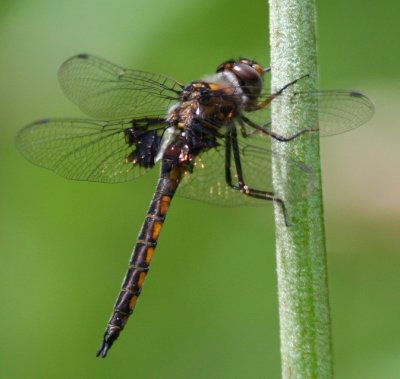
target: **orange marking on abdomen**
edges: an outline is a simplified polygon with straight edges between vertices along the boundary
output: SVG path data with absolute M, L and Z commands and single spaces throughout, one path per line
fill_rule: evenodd
M 160 207 L 160 214 L 164 217 L 169 207 L 171 200 L 171 196 L 167 196 L 165 195 L 163 196 L 162 197 Z
M 129 304 L 129 308 L 132 312 L 136 304 L 138 297 L 137 295 L 134 295 L 130 301 Z
M 146 256 L 145 261 L 147 264 L 150 264 L 151 260 L 155 250 L 153 247 L 148 247 L 146 252 Z
M 138 283 L 138 287 L 141 288 L 144 282 L 146 276 L 146 272 L 144 271 L 142 271 L 139 276 Z
M 155 221 L 154 224 L 152 234 L 152 238 L 154 241 L 158 239 L 163 223 L 162 221 Z

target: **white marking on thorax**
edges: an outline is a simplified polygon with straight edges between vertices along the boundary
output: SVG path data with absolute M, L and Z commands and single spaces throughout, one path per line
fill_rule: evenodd
M 233 88 L 235 94 L 240 102 L 239 106 L 242 107 L 249 101 L 248 96 L 246 96 L 236 76 L 233 72 L 229 71 L 225 71 L 209 76 L 205 77 L 204 80 L 208 82 L 221 83 L 229 86 Z
M 163 135 L 160 145 L 160 147 L 155 159 L 155 162 L 157 162 L 162 158 L 167 147 L 172 140 L 177 130 L 174 126 L 171 126 L 166 129 Z

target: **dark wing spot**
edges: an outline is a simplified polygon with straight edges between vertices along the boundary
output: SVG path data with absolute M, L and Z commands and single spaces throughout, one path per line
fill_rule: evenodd
M 77 58 L 86 59 L 90 58 L 89 57 L 89 54 L 85 53 L 81 53 L 77 55 Z
M 364 95 L 359 92 L 355 91 L 351 91 L 353 92 L 350 92 L 350 96 L 355 97 L 364 97 Z

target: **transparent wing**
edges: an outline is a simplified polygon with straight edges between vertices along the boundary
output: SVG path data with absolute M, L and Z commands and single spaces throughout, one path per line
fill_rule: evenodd
M 131 121 L 106 122 L 81 119 L 44 119 L 31 124 L 20 130 L 16 137 L 17 147 L 26 158 L 35 164 L 53 171 L 61 176 L 69 179 L 100 182 L 111 183 L 124 182 L 135 178 L 146 172 L 151 166 L 138 164 L 138 151 L 141 147 L 140 141 L 136 144 L 130 144 L 126 142 L 125 130 L 131 126 Z M 143 125 L 141 136 L 143 138 L 150 133 L 157 137 L 163 133 L 165 126 L 160 125 L 158 130 L 152 125 L 153 130 L 149 130 Z
M 178 188 L 177 195 L 221 206 L 259 205 L 268 204 L 272 202 L 254 198 L 247 196 L 232 188 L 226 183 L 225 176 L 226 168 L 224 138 L 220 138 L 218 147 L 201 153 L 196 159 L 193 173 L 186 175 Z M 293 192 L 287 200 L 292 202 L 300 200 L 317 190 L 317 184 L 315 174 L 311 166 L 295 161 L 271 151 L 269 147 L 271 138 L 257 132 L 245 138 L 238 133 L 238 142 L 243 176 L 246 184 L 253 189 L 271 192 L 273 191 L 272 180 L 271 161 L 272 157 L 285 161 L 285 165 L 290 166 L 290 172 L 294 172 L 308 177 L 309 187 L 305 189 L 294 182 Z M 232 177 L 237 184 L 237 178 L 232 154 L 232 158 L 231 165 Z
M 313 92 L 297 92 L 290 94 L 283 93 L 275 98 L 272 102 L 284 102 L 302 100 L 313 101 L 318 107 L 320 136 L 328 136 L 343 133 L 358 127 L 362 125 L 371 119 L 374 113 L 374 106 L 370 99 L 364 95 L 358 92 L 334 91 L 317 91 Z M 269 105 L 261 109 L 251 112 L 244 112 L 245 116 L 257 124 L 265 126 L 270 126 L 271 118 L 271 110 Z M 267 98 L 270 94 L 264 94 L 263 99 Z
M 179 83 L 165 76 L 136 70 L 125 69 L 99 58 L 86 54 L 80 54 L 69 59 L 60 66 L 58 76 L 61 87 L 67 97 L 78 106 L 85 113 L 90 116 L 101 119 L 124 119 L 141 116 L 158 116 L 166 114 L 170 105 L 177 100 L 182 87 Z

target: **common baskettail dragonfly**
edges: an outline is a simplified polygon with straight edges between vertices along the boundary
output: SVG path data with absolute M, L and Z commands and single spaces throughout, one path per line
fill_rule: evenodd
M 85 113 L 95 119 L 43 119 L 33 123 L 20 130 L 16 138 L 17 146 L 25 157 L 35 164 L 47 168 L 68 179 L 113 183 L 129 181 L 136 178 L 159 163 L 160 175 L 151 203 L 129 262 L 128 270 L 108 324 L 97 356 L 105 357 L 133 311 L 143 286 L 170 203 L 176 191 L 178 195 L 205 201 L 213 204 L 230 206 L 276 202 L 287 217 L 286 203 L 272 191 L 268 160 L 272 155 L 267 143 L 271 138 L 284 143 L 316 131 L 321 135 L 337 134 L 357 127 L 369 120 L 373 113 L 373 105 L 367 97 L 358 92 L 334 91 L 295 92 L 297 78 L 277 91 L 270 94 L 264 90 L 264 75 L 271 70 L 248 58 L 226 61 L 217 67 L 216 73 L 205 78 L 183 85 L 167 76 L 123 68 L 88 54 L 81 54 L 68 59 L 59 69 L 58 77 L 65 95 Z M 307 99 L 316 102 L 319 114 L 319 129 L 304 129 L 291 136 L 278 135 L 271 130 L 269 121 L 270 103 L 288 97 L 292 100 Z M 279 159 L 285 159 L 291 168 L 311 178 L 314 172 L 308 165 L 274 154 Z

